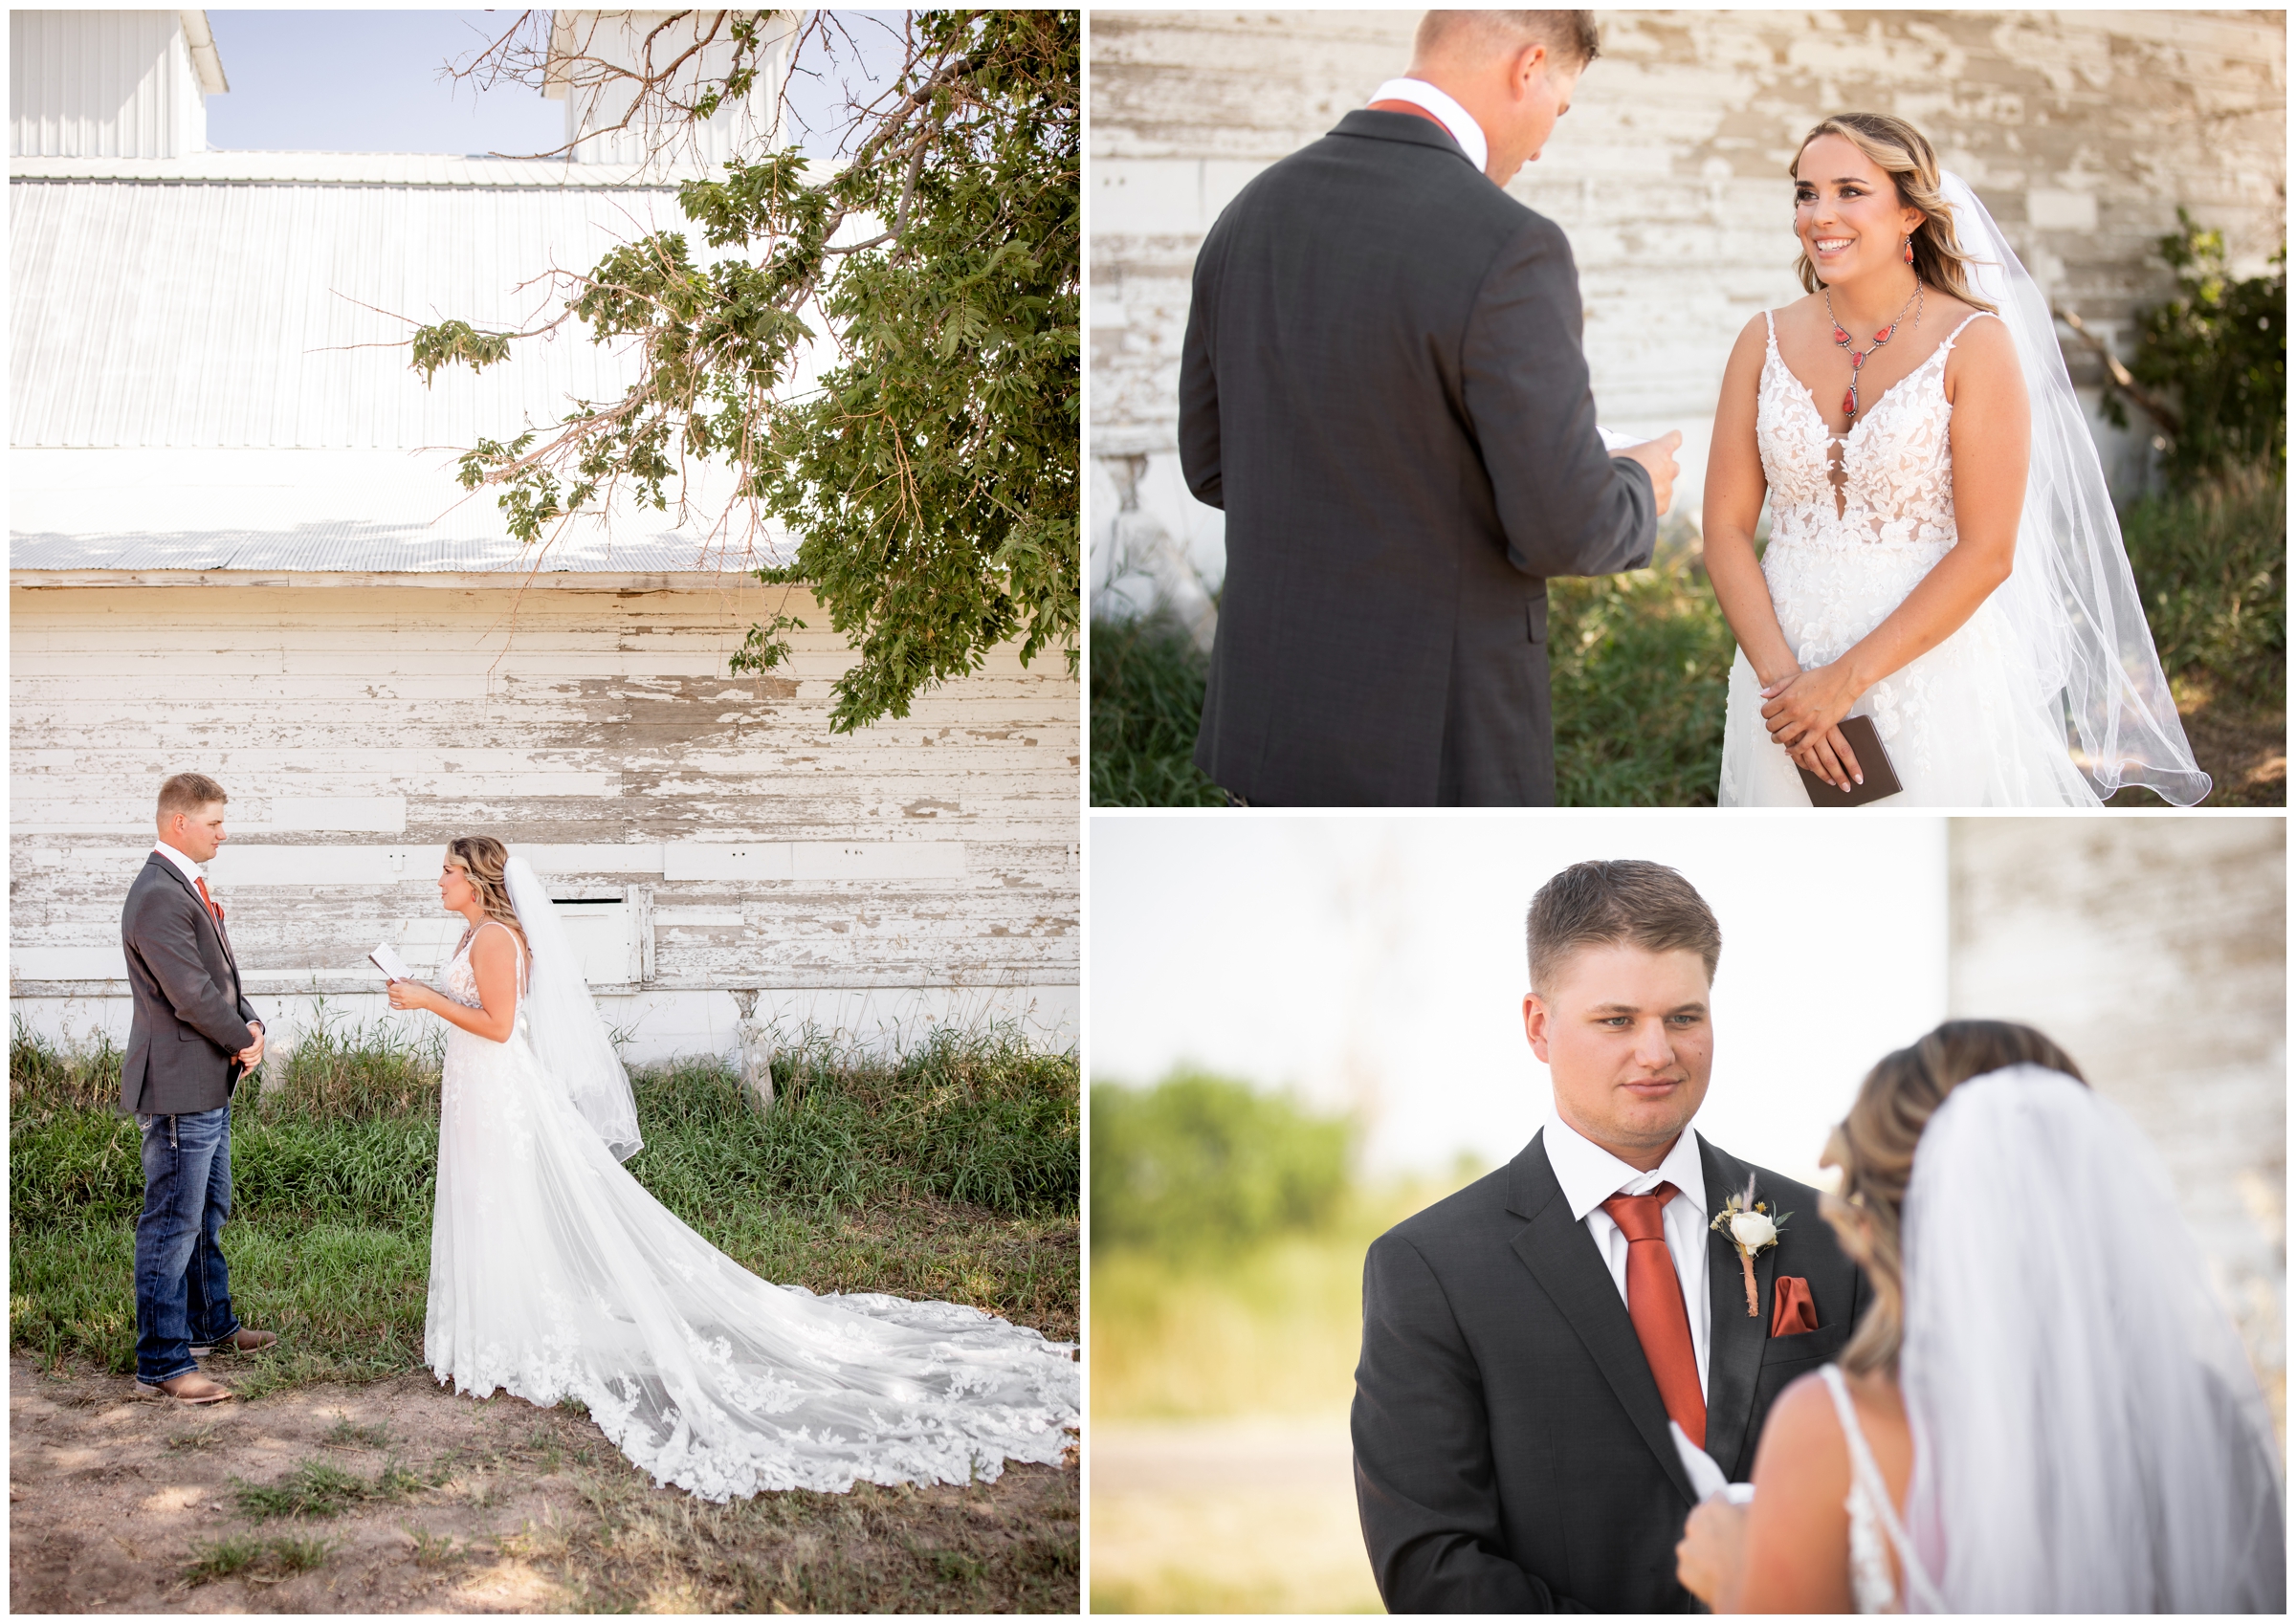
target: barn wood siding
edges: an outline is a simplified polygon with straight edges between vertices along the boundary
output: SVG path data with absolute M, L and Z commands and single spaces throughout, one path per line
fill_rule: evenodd
M 830 685 L 853 659 L 818 606 L 797 592 L 786 607 L 810 623 L 786 668 L 762 679 L 729 677 L 724 662 L 750 624 L 783 606 L 782 592 L 751 586 L 704 590 L 588 591 L 563 588 L 182 586 L 15 588 L 12 592 L 11 946 L 92 950 L 117 943 L 120 901 L 144 850 L 157 784 L 170 771 L 206 770 L 231 789 L 239 845 L 403 850 L 405 876 L 389 884 L 240 885 L 228 892 L 234 943 L 252 980 L 282 990 L 318 971 L 345 987 L 372 983 L 360 967 L 380 933 L 425 939 L 439 916 L 432 883 L 440 845 L 458 832 L 563 846 L 647 847 L 638 859 L 564 867 L 553 878 L 651 890 L 655 988 L 898 989 L 1074 985 L 1077 978 L 1078 691 L 1056 650 L 1025 669 L 1010 647 L 995 650 L 982 673 L 922 696 L 907 717 L 840 736 L 829 730 Z M 963 872 L 952 878 L 805 879 L 833 863 L 799 862 L 788 880 L 666 880 L 661 846 L 692 843 L 960 843 Z M 105 987 L 17 981 L 18 996 L 98 996 Z M 404 803 L 404 831 L 377 831 L 395 797 Z M 336 804 L 352 830 L 319 828 Z
M 1954 1016 L 2016 1020 L 2040 1027 L 2066 1048 L 2093 1086 L 2126 1109 L 2162 1153 L 2213 1282 L 2236 1315 L 2285 1436 L 2286 924 L 2285 820 L 2182 816 L 2165 819 L 1954 819 L 1951 824 L 1950 1009 Z

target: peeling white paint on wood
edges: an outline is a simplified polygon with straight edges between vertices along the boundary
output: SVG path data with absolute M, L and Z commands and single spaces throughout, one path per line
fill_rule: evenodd
M 232 837 L 211 870 L 254 997 L 372 995 L 366 950 L 390 939 L 419 967 L 453 940 L 432 885 L 449 836 L 485 832 L 533 850 L 559 896 L 588 895 L 585 958 L 627 967 L 599 983 L 616 997 L 715 997 L 747 987 L 818 1010 L 825 996 L 1035 999 L 1072 1041 L 1078 961 L 1079 691 L 1055 651 L 1024 668 L 1010 647 L 993 651 L 981 674 L 936 690 L 902 718 L 843 735 L 828 728 L 832 683 L 853 658 L 809 597 L 750 584 L 624 593 L 503 583 L 399 583 L 314 592 L 281 585 L 14 586 L 11 592 L 11 961 L 18 1010 L 101 1010 L 119 991 L 118 910 L 146 850 L 156 786 L 169 772 L 203 770 L 231 790 Z M 736 679 L 724 665 L 751 624 L 783 608 L 811 622 L 784 672 Z M 689 1037 L 717 1018 L 667 1020 Z
M 1950 1007 L 1954 1016 L 2015 1020 L 2040 1027 L 2067 1050 L 2091 1085 L 2129 1112 L 2165 1159 L 2180 1207 L 2203 1251 L 2197 1261 L 2239 1323 L 2285 1434 L 2286 822 L 2273 817 L 2152 819 L 1958 819 L 1952 822 Z

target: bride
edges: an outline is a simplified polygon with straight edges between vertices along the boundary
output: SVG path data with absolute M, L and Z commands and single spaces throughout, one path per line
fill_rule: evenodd
M 1681 1582 L 1717 1612 L 2285 1612 L 2285 1568 L 2280 1469 L 2270 1417 L 2241 1342 L 2212 1294 L 2158 1158 L 2123 1113 L 2088 1090 L 2070 1059 L 2039 1032 L 2004 1021 L 1949 1022 L 1874 1067 L 1825 1152 L 1843 1179 L 1821 1212 L 1873 1284 L 1873 1301 L 1840 1359 L 1780 1394 L 1759 1440 L 1749 1508 L 1716 1496 L 1691 1512 L 1678 1554 Z
M 1748 323 L 1730 357 L 1717 407 L 1703 509 L 1707 569 L 1739 647 L 1729 684 L 1719 802 L 1723 805 L 1807 805 L 1799 766 L 1844 793 L 1865 777 L 1838 724 L 1850 713 L 1869 717 L 1904 788 L 1889 805 L 2094 805 L 2127 784 L 2142 784 L 2178 805 L 2201 801 L 2210 781 L 2194 761 L 2141 609 L 2093 443 L 2070 387 L 2046 304 L 1973 191 L 1939 167 L 1928 140 L 1898 118 L 1852 113 L 1824 120 L 1808 134 L 1793 166 L 1804 298 Z M 1753 534 L 1767 494 L 1772 538 L 1757 562 Z
M 843 1492 L 855 1482 L 960 1482 L 998 1477 L 1005 1460 L 1058 1463 L 1077 1417 L 1079 1378 L 1071 1349 L 967 1306 L 868 1294 L 823 1296 L 761 1281 L 726 1258 L 648 1194 L 620 1163 L 641 1147 L 632 1096 L 548 897 L 529 866 L 487 836 L 453 840 L 438 882 L 442 904 L 470 924 L 436 989 L 409 980 L 390 984 L 392 1008 L 432 1010 L 448 1022 L 425 1355 L 438 1378 L 482 1397 L 500 1388 L 541 1406 L 577 1397 L 619 1449 L 656 1479 L 713 1501 L 792 1487 Z

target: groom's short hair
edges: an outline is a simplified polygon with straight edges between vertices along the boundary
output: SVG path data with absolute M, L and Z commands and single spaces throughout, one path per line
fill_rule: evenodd
M 1552 59 L 1581 71 L 1599 55 L 1599 36 L 1591 11 L 1430 11 L 1423 14 L 1414 40 L 1414 59 L 1450 55 L 1464 48 L 1513 51 L 1534 43 L 1545 44 Z
M 157 818 L 163 824 L 176 813 L 196 814 L 210 804 L 228 801 L 228 797 L 222 785 L 211 778 L 196 773 L 181 773 L 168 778 L 160 788 L 157 806 Z
M 1565 961 L 1575 951 L 1593 946 L 1629 945 L 1655 954 L 1687 949 L 1701 955 L 1711 984 L 1718 963 L 1722 936 L 1713 913 L 1694 888 L 1673 868 L 1642 859 L 1578 862 L 1553 877 L 1535 893 L 1529 910 L 1526 932 L 1532 991 L 1545 994 Z

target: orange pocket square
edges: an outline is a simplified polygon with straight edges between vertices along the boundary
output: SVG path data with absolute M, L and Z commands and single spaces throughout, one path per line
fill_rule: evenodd
M 1782 1277 L 1776 1281 L 1774 1290 L 1774 1312 L 1770 1335 L 1774 1337 L 1812 1332 L 1819 1328 L 1817 1314 L 1805 1279 L 1798 1277 Z

